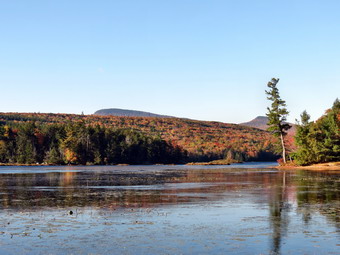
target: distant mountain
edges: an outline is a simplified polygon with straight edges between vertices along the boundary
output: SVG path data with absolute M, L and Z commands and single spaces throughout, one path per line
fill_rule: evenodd
M 256 118 L 248 122 L 242 123 L 239 124 L 241 125 L 256 128 L 263 130 L 267 130 L 268 126 L 267 124 L 268 120 L 268 117 L 264 116 L 257 116 Z M 296 125 L 291 123 L 288 123 L 293 127 L 288 130 L 288 134 L 293 135 L 295 135 L 296 131 Z
M 109 116 L 129 117 L 149 117 L 168 118 L 174 118 L 171 116 L 161 115 L 148 112 L 132 110 L 122 109 L 115 108 L 111 108 L 109 109 L 102 109 L 95 112 L 94 115 Z
M 256 118 L 248 122 L 242 123 L 239 124 L 242 125 L 257 128 L 263 130 L 267 130 L 268 126 L 267 124 L 268 120 L 268 117 L 264 116 L 257 116 Z

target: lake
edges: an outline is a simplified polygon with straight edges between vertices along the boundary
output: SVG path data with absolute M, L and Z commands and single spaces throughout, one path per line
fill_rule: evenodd
M 0 254 L 6 254 L 340 254 L 340 173 L 329 171 L 280 171 L 270 167 L 276 163 L 247 163 L 227 166 L 79 166 L 46 166 L 27 167 L 5 166 L 0 167 Z

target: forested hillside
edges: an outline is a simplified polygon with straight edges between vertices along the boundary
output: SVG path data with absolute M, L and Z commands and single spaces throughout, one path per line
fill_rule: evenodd
M 34 122 L 37 131 L 32 134 L 37 139 L 43 140 L 47 139 L 46 134 L 40 131 L 42 126 L 45 129 L 50 126 L 57 125 L 64 125 L 65 131 L 67 126 L 74 125 L 78 123 L 87 127 L 108 129 L 117 132 L 122 129 L 132 130 L 136 132 L 140 132 L 142 136 L 146 136 L 150 139 L 158 139 L 163 140 L 175 150 L 185 152 L 187 161 L 205 161 L 224 158 L 240 160 L 273 160 L 276 156 L 273 152 L 273 138 L 268 132 L 253 128 L 232 124 L 228 124 L 217 122 L 198 121 L 185 119 L 173 118 L 131 117 L 98 116 L 90 115 L 56 114 L 34 113 L 0 113 L 0 124 L 3 130 L 10 129 L 13 137 L 20 137 L 23 124 L 27 122 Z M 58 139 L 62 141 L 66 138 L 63 132 Z

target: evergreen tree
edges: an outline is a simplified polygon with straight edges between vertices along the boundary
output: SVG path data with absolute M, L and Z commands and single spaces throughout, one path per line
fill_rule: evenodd
M 312 138 L 312 122 L 310 122 L 310 116 L 305 110 L 300 116 L 301 120 L 302 121 L 297 124 L 297 130 L 295 138 L 295 141 L 299 149 L 295 154 L 295 158 L 297 163 L 300 165 L 307 165 L 313 163 L 316 157 L 315 158 L 314 152 L 312 149 L 311 136 Z
M 282 100 L 279 94 L 279 91 L 277 87 L 277 83 L 279 82 L 279 79 L 272 78 L 272 79 L 267 85 L 269 89 L 265 91 L 268 96 L 267 99 L 271 101 L 271 108 L 268 107 L 268 113 L 266 114 L 268 118 L 268 127 L 269 125 L 268 131 L 272 131 L 273 135 L 279 138 L 281 143 L 281 147 L 283 162 L 286 163 L 286 150 L 285 143 L 284 139 L 287 133 L 287 130 L 292 127 L 287 123 L 285 123 L 287 115 L 290 114 L 286 108 L 286 101 Z
M 318 161 L 322 163 L 324 162 L 339 161 L 340 159 L 340 121 L 338 116 L 339 112 L 335 111 L 332 109 L 316 123 L 316 128 L 317 132 L 315 135 L 318 142 L 317 151 L 318 157 L 319 155 Z
M 6 144 L 6 140 L 4 134 L 5 134 L 5 130 L 3 126 L 1 124 L 0 126 L 0 163 L 6 163 L 8 162 L 8 158 Z
M 13 132 L 13 130 L 7 125 L 3 127 L 3 132 L 1 140 L 2 140 L 2 152 L 1 154 L 3 155 L 1 163 L 12 163 L 17 162 L 17 155 L 16 151 L 17 143 L 17 134 Z
M 333 104 L 332 109 L 334 111 L 337 113 L 339 113 L 340 111 L 340 101 L 337 97 Z
M 58 165 L 62 164 L 63 162 L 63 160 L 61 154 L 59 150 L 56 146 L 51 146 L 51 148 L 50 150 L 46 152 L 46 155 L 44 159 L 47 164 Z
M 35 135 L 36 127 L 35 123 L 31 122 L 30 122 L 23 124 L 20 128 L 18 132 L 17 141 L 17 159 L 18 163 L 27 164 L 32 164 L 38 162 L 37 151 L 38 144 L 37 139 Z
M 54 124 L 52 125 L 48 125 L 40 127 L 42 128 L 41 132 L 43 133 L 44 137 L 43 152 L 44 150 L 44 162 L 50 164 L 56 164 L 58 165 L 63 163 L 64 161 L 62 153 L 61 143 L 65 138 L 65 126 L 63 125 L 58 124 Z

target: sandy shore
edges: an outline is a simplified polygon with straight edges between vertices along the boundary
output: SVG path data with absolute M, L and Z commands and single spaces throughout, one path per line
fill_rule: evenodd
M 340 171 L 340 162 L 330 162 L 328 163 L 315 164 L 308 166 L 277 166 L 276 168 L 283 170 L 299 169 L 303 170 L 307 170 L 324 171 L 332 170 Z

